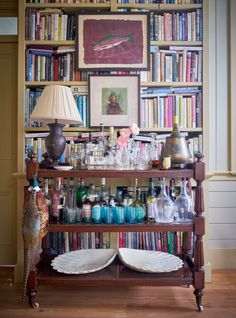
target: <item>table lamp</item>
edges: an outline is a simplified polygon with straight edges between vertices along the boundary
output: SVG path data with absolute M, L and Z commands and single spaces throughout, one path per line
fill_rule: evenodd
M 45 87 L 31 115 L 30 114 L 30 119 L 35 121 L 39 121 L 47 124 L 49 128 L 49 135 L 46 137 L 45 142 L 46 149 L 49 156 L 53 161 L 57 161 L 63 153 L 66 145 L 66 140 L 63 134 L 62 130 L 65 124 L 70 123 L 83 123 L 80 115 L 72 93 L 70 88 L 66 86 L 54 85 L 50 85 Z

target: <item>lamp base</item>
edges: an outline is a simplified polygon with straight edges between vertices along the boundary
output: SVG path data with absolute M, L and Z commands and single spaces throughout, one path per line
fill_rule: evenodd
M 55 122 L 57 123 L 52 123 L 48 124 L 49 130 L 49 135 L 46 137 L 45 142 L 46 149 L 49 156 L 53 161 L 57 161 L 60 158 L 64 151 L 66 144 L 66 140 L 63 134 L 62 130 L 64 126 L 64 124 L 62 124 Z

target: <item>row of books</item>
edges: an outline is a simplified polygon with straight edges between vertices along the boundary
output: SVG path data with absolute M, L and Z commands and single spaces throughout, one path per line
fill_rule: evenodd
M 150 40 L 167 41 L 203 41 L 203 17 L 201 9 L 196 9 L 196 11 L 190 12 L 166 12 L 159 14 L 155 12 L 151 11 L 150 14 Z
M 75 4 L 92 3 L 110 3 L 110 0 L 28 0 L 25 2 L 30 3 L 42 3 L 40 4 L 47 3 L 62 3 Z
M 151 95 L 149 98 L 148 94 L 141 96 L 140 111 L 140 128 L 169 128 L 173 127 L 173 120 L 174 116 L 177 116 L 179 121 L 179 125 L 181 129 L 190 128 L 202 128 L 202 93 L 200 92 L 195 94 L 184 95 L 180 94 L 170 95 L 157 95 L 153 97 Z
M 30 120 L 30 115 L 33 111 L 37 103 L 39 98 L 43 91 L 43 88 L 38 87 L 40 88 L 26 88 L 25 91 L 25 102 L 24 125 L 26 128 L 33 127 L 43 127 L 43 124 L 39 122 Z M 72 85 L 71 89 L 80 114 L 83 121 L 83 127 L 89 127 L 89 118 L 88 103 L 88 99 L 87 90 L 85 90 L 85 93 L 81 93 L 77 91 L 76 90 L 77 86 L 75 89 Z M 76 125 L 70 125 L 74 127 Z
M 26 8 L 26 13 L 25 20 L 26 18 L 25 29 L 25 36 L 26 40 L 56 40 L 54 41 L 61 40 L 74 40 L 75 38 L 76 29 L 75 27 L 76 25 L 75 16 L 73 15 L 64 14 L 61 9 L 48 8 L 44 9 Z
M 167 4 L 201 4 L 202 2 L 202 0 L 133 0 L 135 1 L 131 0 L 118 0 L 117 3 L 148 3 Z M 28 0 L 25 2 L 30 3 L 76 3 L 78 4 L 83 3 L 110 3 L 110 0 Z
M 54 255 L 82 249 L 109 248 L 115 245 L 118 249 L 122 247 L 145 250 L 149 250 L 166 252 L 177 255 L 181 255 L 184 249 L 188 248 L 190 254 L 193 252 L 194 238 L 192 233 L 178 231 L 176 232 L 120 232 L 116 233 L 116 242 L 111 242 L 111 236 L 109 232 L 100 233 L 96 232 L 85 232 L 81 233 L 73 232 L 50 232 L 45 238 L 43 244 L 44 249 L 50 249 L 50 254 Z
M 136 4 L 134 3 L 140 4 L 145 3 L 150 4 L 154 3 L 152 4 L 202 4 L 202 0 L 117 0 L 117 3 L 121 3 Z
M 76 76 L 75 65 L 75 54 L 72 52 L 64 53 L 56 52 L 43 52 L 43 50 L 33 49 L 27 49 L 26 52 L 26 81 L 70 81 L 77 80 Z
M 152 46 L 150 54 L 150 71 L 140 72 L 141 81 L 148 82 L 202 82 L 202 48 L 198 47 L 171 46 L 167 49 L 160 49 L 156 46 Z
M 176 232 L 118 232 L 118 247 L 120 248 L 122 247 L 138 249 L 158 251 L 167 252 L 171 254 L 181 255 L 183 249 L 187 244 L 191 251 L 193 246 L 192 242 L 193 238 L 192 233 L 178 231 Z
M 61 254 L 76 250 L 83 249 L 108 248 L 110 248 L 111 241 L 109 232 L 100 233 L 96 232 L 85 232 L 81 233 L 73 232 L 49 232 L 45 238 L 43 244 L 43 249 L 49 249 L 51 255 Z

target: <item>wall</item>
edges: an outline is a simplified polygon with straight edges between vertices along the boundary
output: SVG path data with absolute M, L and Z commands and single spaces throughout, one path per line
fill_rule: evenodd
M 235 120 L 235 103 L 234 90 L 229 87 L 235 88 L 235 62 L 233 58 L 235 51 L 235 33 L 230 31 L 235 30 L 233 23 L 235 24 L 236 8 L 235 1 L 211 0 L 209 3 L 209 47 L 208 54 L 209 62 L 208 73 L 209 71 L 208 103 L 204 105 L 208 107 L 208 140 L 206 144 L 208 163 L 208 177 L 209 175 L 207 200 L 208 202 L 208 227 L 207 240 L 208 250 L 206 258 L 211 263 L 213 268 L 236 268 L 236 193 L 236 183 L 235 164 L 236 160 L 235 151 L 235 132 L 233 132 Z M 229 19 L 230 16 L 235 19 Z

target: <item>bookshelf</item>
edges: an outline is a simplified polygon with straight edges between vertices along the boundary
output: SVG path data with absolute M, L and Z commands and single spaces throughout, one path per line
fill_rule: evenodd
M 70 15 L 85 11 L 95 10 L 107 12 L 147 10 L 161 14 L 165 12 L 194 12 L 203 8 L 203 4 L 135 4 L 119 3 L 114 0 L 109 1 L 111 2 L 101 4 L 55 3 L 27 3 L 23 1 L 19 3 L 19 17 L 20 21 L 19 30 L 19 70 L 18 74 L 19 78 L 18 95 L 19 106 L 18 111 L 18 152 L 19 156 L 18 161 L 18 171 L 24 171 L 24 139 L 25 133 L 34 133 L 48 131 L 46 127 L 24 127 L 25 102 L 24 93 L 25 89 L 33 89 L 42 88 L 47 85 L 56 84 L 71 86 L 87 86 L 87 80 L 52 81 L 44 80 L 40 81 L 30 80 L 26 80 L 25 74 L 26 74 L 25 52 L 30 48 L 36 45 L 45 46 L 49 46 L 54 49 L 65 46 L 75 47 L 75 40 L 32 40 L 25 37 L 26 10 L 61 9 Z M 188 226 L 180 226 L 173 228 L 163 226 L 143 225 L 141 227 L 133 226 L 124 226 L 124 231 L 131 231 L 145 230 L 150 231 L 153 229 L 160 231 L 174 231 L 176 229 L 189 232 L 195 231 L 197 235 L 196 249 L 197 253 L 194 261 L 189 259 L 187 260 L 183 270 L 177 278 L 171 276 L 165 279 L 159 275 L 153 275 L 146 279 L 143 274 L 136 278 L 136 284 L 150 285 L 152 280 L 158 285 L 174 284 L 187 285 L 193 284 L 196 288 L 195 293 L 197 301 L 198 309 L 202 310 L 201 298 L 203 294 L 204 283 L 202 235 L 204 234 L 204 224 L 202 216 L 203 208 L 203 202 L 200 194 L 202 190 L 198 184 L 196 203 L 199 214 L 195 224 Z M 155 81 L 147 80 L 143 81 L 141 76 L 141 89 L 144 88 L 150 89 L 155 88 L 196 88 L 202 91 L 203 86 L 202 75 L 195 81 Z M 65 277 L 55 277 L 48 265 L 40 264 L 39 268 L 43 266 L 38 277 L 33 272 L 28 283 L 28 288 L 33 291 L 36 287 L 37 282 L 48 282 L 56 284 L 61 281 L 70 284 L 71 278 L 65 279 Z M 157 47 L 161 50 L 168 50 L 170 46 L 174 46 L 185 47 L 186 49 L 196 47 L 198 51 L 203 45 L 203 41 L 151 40 L 151 47 Z M 201 182 L 203 181 L 204 168 L 202 166 L 188 171 L 176 171 L 168 172 L 166 176 L 185 177 L 194 177 Z M 111 179 L 114 175 L 113 171 L 106 172 L 102 171 L 94 174 L 94 171 L 88 171 L 85 173 L 79 171 L 78 175 L 88 178 L 99 178 L 103 176 Z M 190 136 L 197 137 L 203 134 L 203 121 L 200 127 L 182 127 L 181 130 L 188 132 Z M 152 132 L 165 133 L 171 131 L 171 127 L 157 127 L 141 127 L 141 131 L 146 132 Z M 136 178 L 145 179 L 153 175 L 153 171 L 145 172 L 133 172 L 128 173 L 131 179 Z M 96 130 L 88 127 L 75 128 L 73 127 L 65 127 L 64 132 L 74 133 L 92 131 Z M 76 280 L 72 284 L 84 284 L 99 283 L 99 279 L 93 275 L 86 283 L 86 279 Z M 128 285 L 133 279 L 128 272 L 126 278 L 119 277 L 115 284 L 120 285 Z M 100 228 L 96 227 L 96 231 L 105 232 L 103 231 L 117 232 L 117 226 L 112 226 L 108 227 L 103 225 Z M 52 226 L 50 231 L 54 232 L 59 231 L 72 231 L 74 227 Z M 95 231 L 93 227 L 77 225 L 75 230 L 79 232 L 88 231 Z M 49 177 L 51 172 L 40 170 L 38 171 L 40 178 Z M 127 178 L 127 171 L 115 173 L 115 178 Z M 37 306 L 32 291 L 30 295 L 30 302 L 33 307 Z M 74 172 L 65 174 L 60 172 L 60 176 L 71 177 L 75 176 Z M 163 176 L 163 172 L 155 172 L 155 176 L 159 177 Z M 22 203 L 19 198 L 18 208 L 21 210 Z M 108 284 L 112 283 L 107 279 L 105 274 L 105 280 Z M 55 171 L 50 177 L 56 177 Z M 201 177 L 197 174 L 200 173 Z

